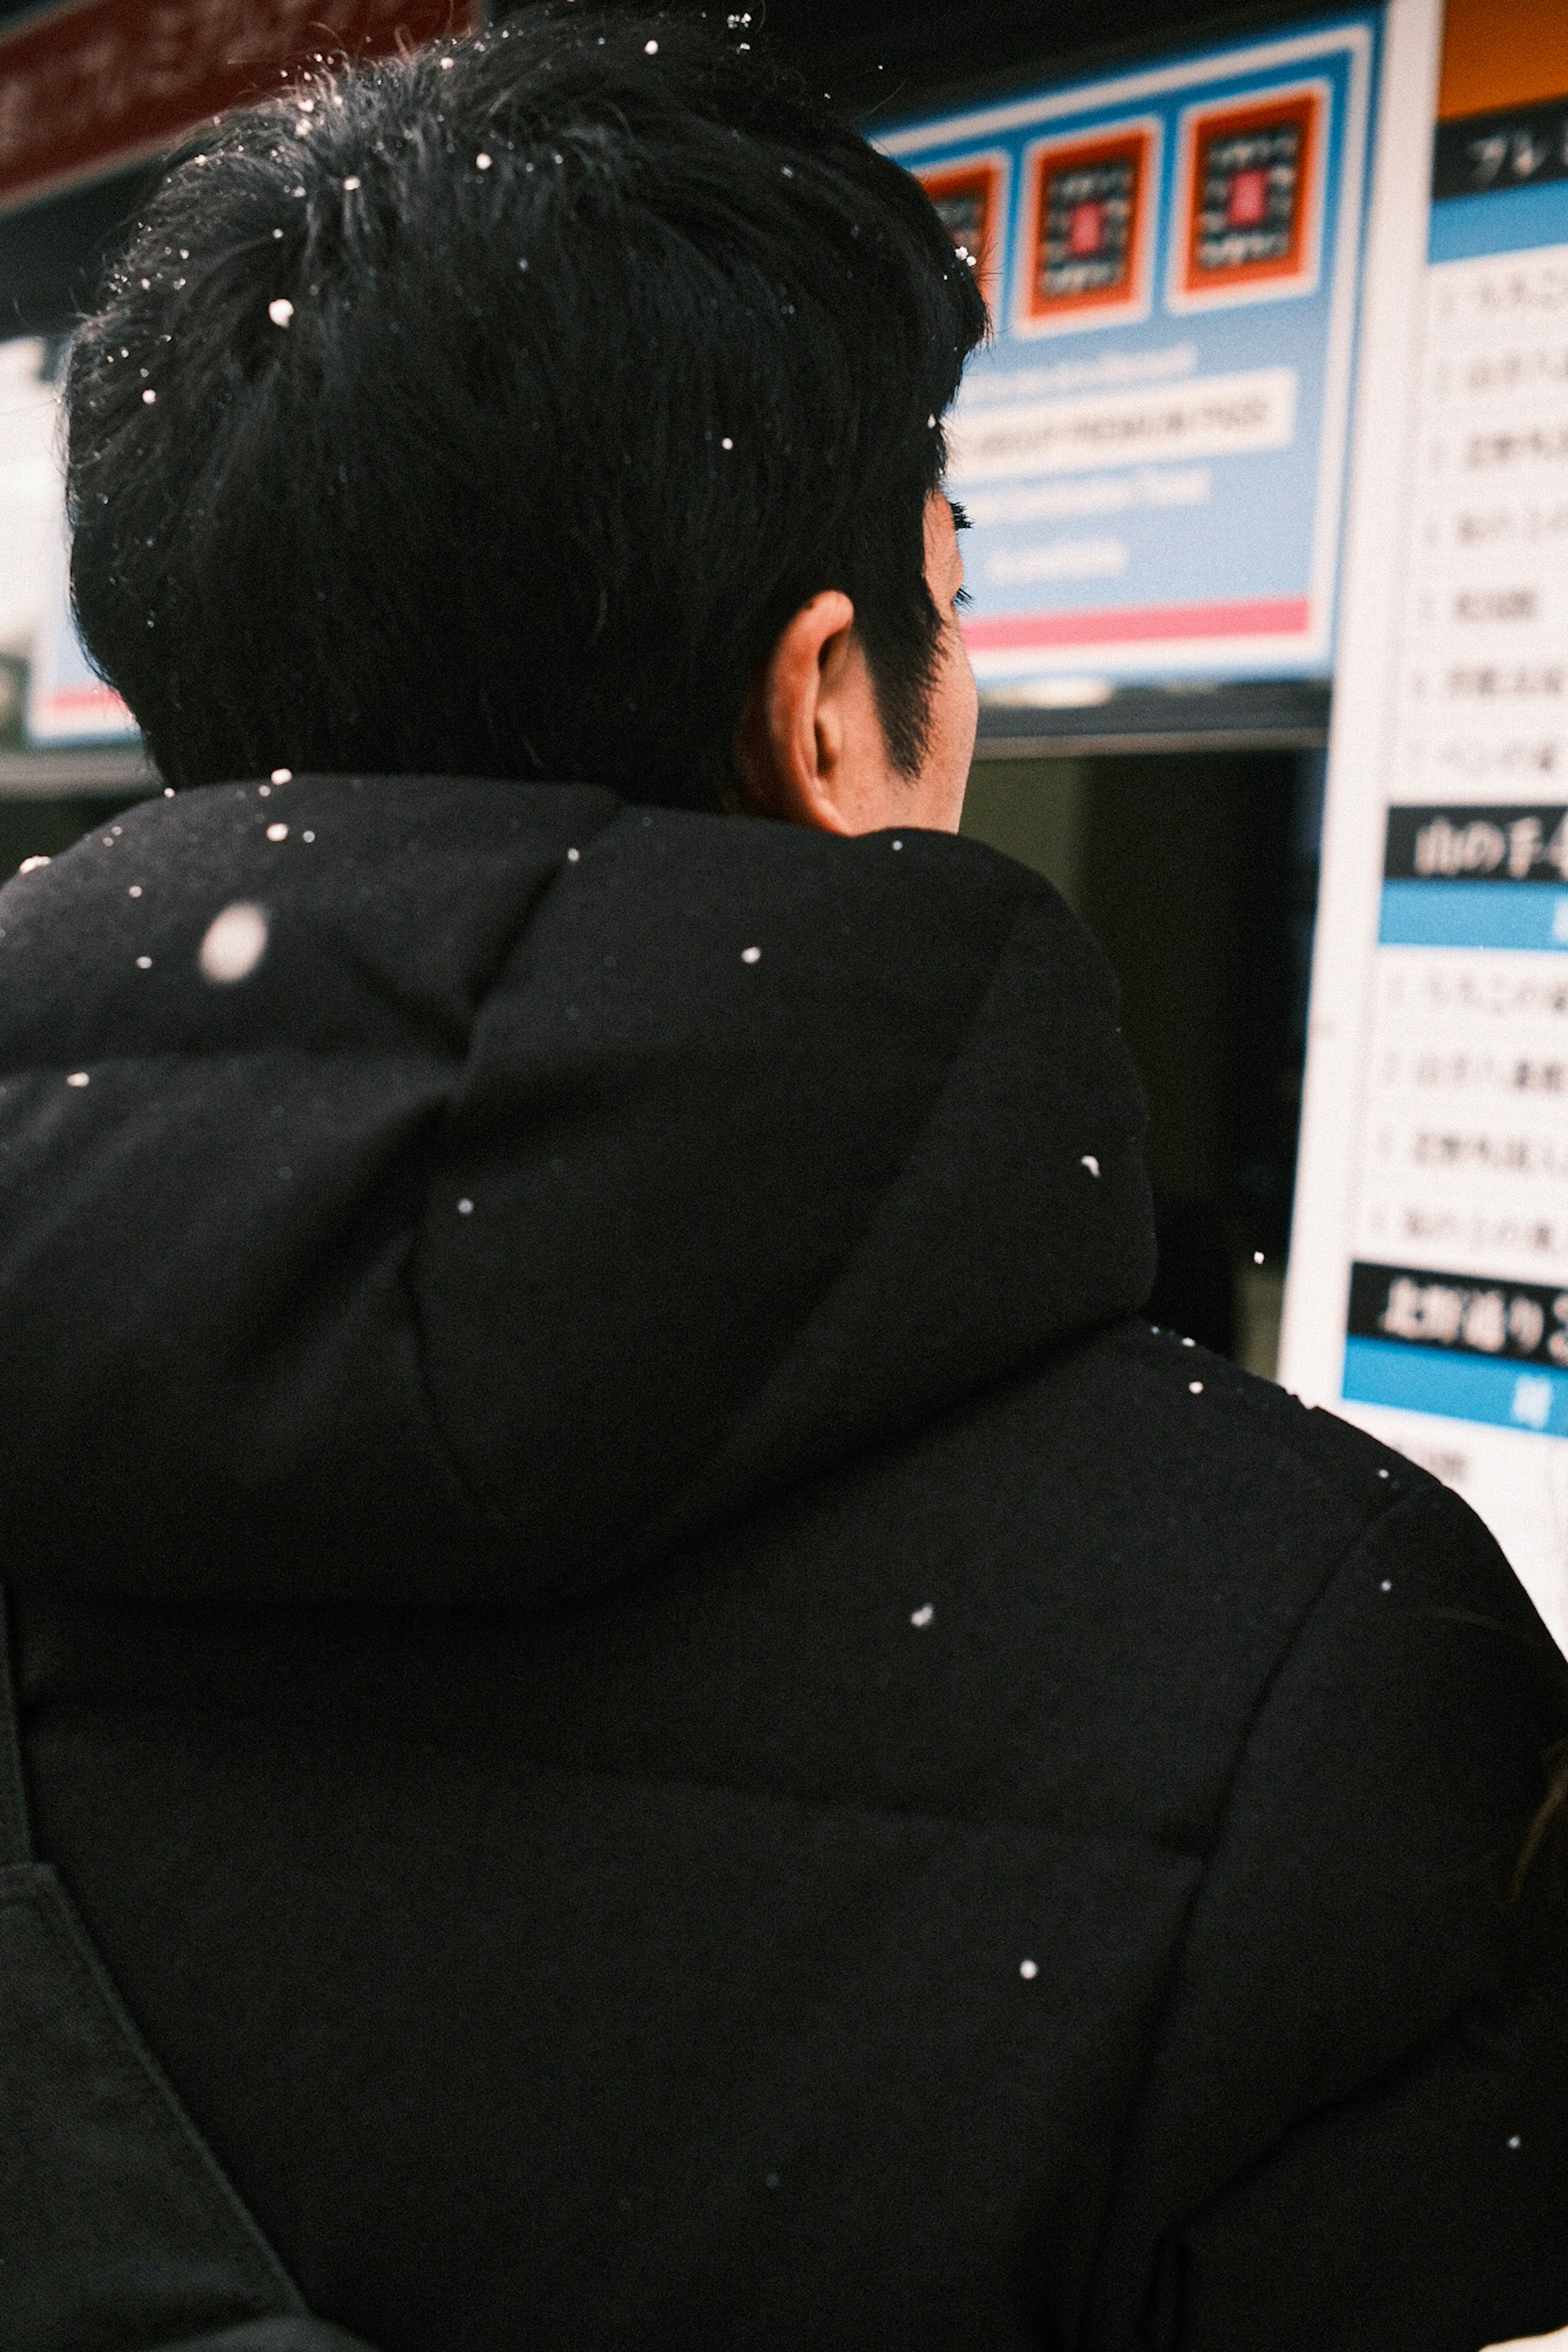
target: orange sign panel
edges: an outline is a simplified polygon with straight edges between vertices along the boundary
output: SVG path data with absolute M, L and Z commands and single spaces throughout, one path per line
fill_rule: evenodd
M 1275 295 L 1315 283 L 1317 188 L 1322 142 L 1322 93 L 1310 88 L 1273 100 L 1203 110 L 1185 126 L 1186 155 L 1179 265 L 1173 291 L 1189 301 L 1211 295 L 1223 299 L 1254 287 Z
M 1005 155 L 968 157 L 959 163 L 921 170 L 917 174 L 961 256 L 973 262 L 988 308 L 994 310 L 1001 255 L 1004 244 L 1007 164 Z
M 1568 10 L 1560 0 L 1446 0 L 1438 113 L 1443 121 L 1568 98 Z
M 1157 170 L 1157 130 L 1153 124 L 1136 124 L 1086 138 L 1043 142 L 1028 158 L 1026 218 L 1017 325 L 1025 333 L 1079 323 L 1100 325 L 1141 315 L 1147 307 Z

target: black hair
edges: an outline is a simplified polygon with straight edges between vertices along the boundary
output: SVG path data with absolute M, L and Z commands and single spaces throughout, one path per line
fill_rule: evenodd
M 310 79 L 229 119 L 164 179 L 70 352 L 66 386 L 73 600 L 88 652 L 134 711 L 164 779 L 180 786 L 271 770 L 444 772 L 601 782 L 637 800 L 721 805 L 746 687 L 791 613 L 826 587 L 851 597 L 894 763 L 919 766 L 940 622 L 923 578 L 923 511 L 944 467 L 941 420 L 986 321 L 979 291 L 916 181 L 716 26 L 546 1 L 486 34 Z

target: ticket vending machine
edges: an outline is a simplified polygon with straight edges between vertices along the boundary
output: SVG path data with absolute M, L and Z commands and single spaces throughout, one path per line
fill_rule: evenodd
M 1324 684 L 1331 673 L 1343 482 L 1382 11 L 1363 12 L 955 113 L 884 134 L 881 143 L 922 179 L 987 293 L 994 332 L 971 365 L 949 432 L 952 484 L 973 527 L 969 646 L 983 689 L 999 709 L 1101 709 L 1120 689 Z
M 1145 1078 L 1175 1318 L 1269 1370 L 1279 1250 L 1290 1231 L 1279 1376 L 1302 1394 L 1370 1427 L 1455 1485 L 1491 1524 L 1546 1617 L 1568 1645 L 1568 13 L 1552 0 L 1395 0 L 1070 84 L 1059 80 L 895 127 L 885 143 L 921 176 L 991 299 L 995 327 L 953 417 L 952 485 L 971 519 L 969 640 L 985 702 L 968 827 L 1052 873 L 1100 937 L 1124 981 L 1127 1032 Z M 1199 1275 L 1205 1208 L 1232 1300 L 1228 1342 Z M 1304 1059 L 1305 1109 L 1292 1204 L 1289 1087 Z M 1303 952 L 1317 899 L 1309 1019 Z
M 1298 1121 L 1319 814 L 1336 638 L 1349 426 L 1382 70 L 1383 10 L 1361 8 L 933 113 L 879 134 L 925 185 L 987 295 L 994 332 L 972 365 L 949 429 L 951 488 L 968 517 L 969 643 L 984 700 L 965 829 L 1042 867 L 1095 929 L 1122 980 L 1125 1026 L 1148 1093 L 1163 1259 L 1156 1315 L 1273 1373 Z

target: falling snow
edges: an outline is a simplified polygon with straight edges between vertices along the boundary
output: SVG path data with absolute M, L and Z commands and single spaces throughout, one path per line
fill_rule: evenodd
M 760 960 L 762 951 L 759 946 L 752 945 L 742 950 L 742 961 L 749 965 L 755 965 Z
M 68 1087 L 79 1089 L 87 1087 L 89 1083 L 89 1074 L 84 1071 L 77 1071 L 68 1075 L 66 1082 Z
M 1019 1963 L 1019 1974 L 1025 1980 L 1032 1981 L 1038 1976 L 1038 1965 L 1033 1958 L 1026 1958 Z
M 910 1622 L 918 1629 L 924 1629 L 931 1623 L 934 1616 L 933 1605 L 927 1603 L 911 1612 Z
M 471 1198 L 465 1197 L 458 1200 L 457 1204 L 458 1213 L 466 1216 L 473 1213 L 474 1203 Z
M 274 784 L 282 784 L 292 781 L 292 771 L 286 767 L 279 767 L 271 772 L 270 782 Z
M 289 828 L 286 823 L 276 822 L 266 827 L 266 838 L 272 843 L 280 843 L 288 837 Z
M 1080 1164 L 1093 1176 L 1097 1178 L 1100 1175 L 1100 1163 L 1094 1154 L 1085 1154 L 1080 1157 Z
M 1190 1394 L 1197 1395 L 1203 1393 L 1205 1384 L 1200 1381 L 1195 1381 L 1188 1383 Z
M 237 901 L 225 908 L 213 920 L 203 940 L 197 962 L 204 977 L 216 984 L 230 984 L 246 979 L 258 968 L 267 950 L 269 927 L 265 910 L 253 904 Z
M 287 328 L 294 316 L 294 306 L 289 299 L 280 297 L 270 301 L 268 307 L 268 316 L 271 321 L 279 328 Z

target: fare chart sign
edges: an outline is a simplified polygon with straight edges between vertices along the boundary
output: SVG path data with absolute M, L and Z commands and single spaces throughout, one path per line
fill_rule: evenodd
M 1409 121 L 1379 147 L 1393 168 L 1377 198 L 1363 355 L 1367 388 L 1352 486 L 1344 660 L 1336 697 L 1302 1146 L 1281 1371 L 1304 1394 L 1363 1423 L 1453 1484 L 1489 1522 L 1558 1637 L 1568 1645 L 1568 86 L 1553 101 L 1533 85 L 1554 31 L 1562 49 L 1560 0 L 1540 6 L 1536 40 L 1521 0 L 1487 20 L 1479 51 L 1506 100 L 1511 72 L 1521 99 L 1433 122 L 1439 24 L 1435 0 L 1396 0 L 1389 20 L 1390 83 Z M 1468 9 L 1453 0 L 1449 40 Z
M 879 143 L 920 177 L 984 287 L 994 338 L 972 363 L 950 427 L 952 487 L 975 528 L 966 550 L 973 609 L 964 629 L 982 688 L 1077 674 L 1120 681 L 1326 677 L 1331 664 L 1342 499 L 1380 11 L 1071 89 L 1056 89 L 887 134 Z

